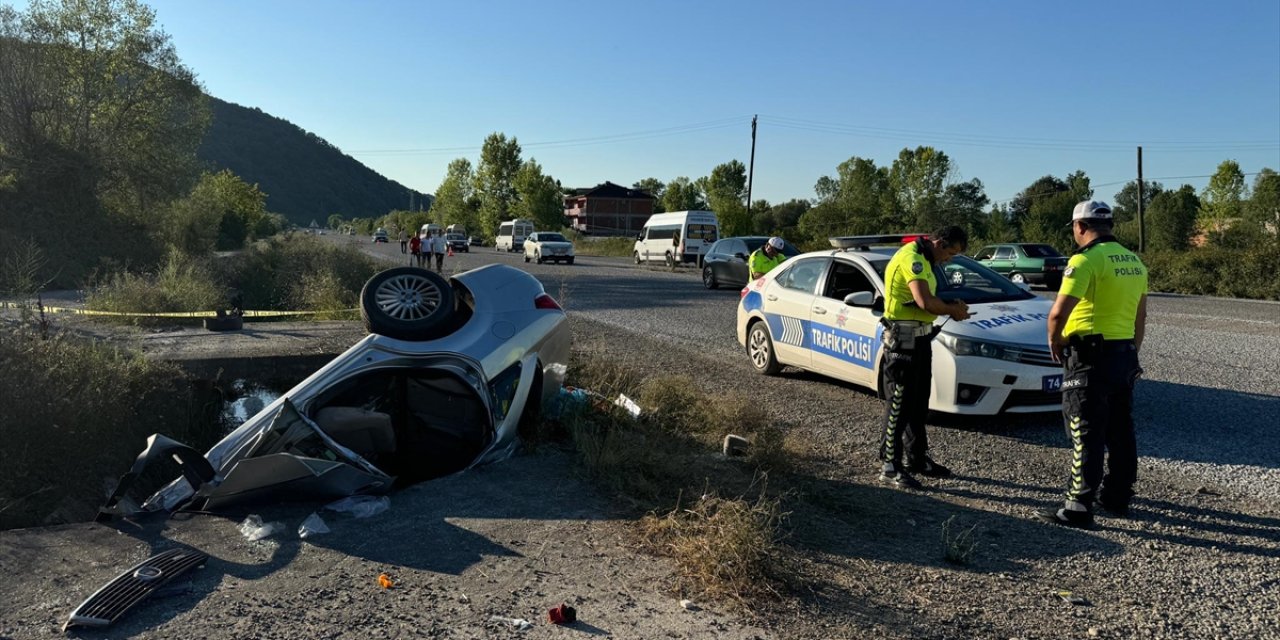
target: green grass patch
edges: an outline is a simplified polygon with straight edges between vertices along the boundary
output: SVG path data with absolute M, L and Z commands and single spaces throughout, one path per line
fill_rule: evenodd
M 582 236 L 574 240 L 575 246 L 575 254 L 582 256 L 613 257 L 630 257 L 634 254 L 635 239 L 630 237 L 598 237 Z

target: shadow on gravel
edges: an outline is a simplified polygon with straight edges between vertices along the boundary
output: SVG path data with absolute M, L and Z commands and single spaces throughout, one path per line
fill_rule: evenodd
M 1126 532 L 1134 537 L 1176 545 L 1270 558 L 1280 558 L 1280 518 L 1252 515 L 1220 510 L 1210 507 L 1176 503 L 1163 500 L 1145 500 L 1139 497 L 1130 516 L 1138 526 Z M 1245 543 L 1252 538 L 1257 544 Z M 1233 536 L 1238 541 L 1225 541 Z
M 1280 468 L 1280 440 L 1276 436 L 1280 418 L 1280 397 L 1143 379 L 1136 389 L 1134 415 L 1137 422 L 1139 451 L 1144 456 L 1181 461 Z
M 792 544 L 800 549 L 841 556 L 905 565 L 903 572 L 914 571 L 910 567 L 945 567 L 955 570 L 983 573 L 1023 571 L 1031 563 L 1083 553 L 1098 555 L 1120 555 L 1124 548 L 1091 532 L 1062 529 L 1031 520 L 1029 509 L 1025 518 L 963 507 L 937 497 L 945 494 L 941 491 L 907 491 L 818 478 L 796 478 L 798 499 L 813 508 L 795 509 L 791 515 Z M 950 530 L 956 533 L 974 528 L 973 559 L 967 564 L 951 564 L 945 559 L 942 524 L 954 517 Z M 1043 501 L 1028 506 L 1043 507 Z

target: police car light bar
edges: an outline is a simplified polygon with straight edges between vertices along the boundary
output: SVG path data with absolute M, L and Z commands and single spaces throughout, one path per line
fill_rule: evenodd
M 872 246 L 882 246 L 908 243 L 925 236 L 925 234 L 916 233 L 914 234 L 872 235 L 864 236 L 853 236 L 831 237 L 829 241 L 832 247 L 839 250 L 860 249 L 865 250 Z

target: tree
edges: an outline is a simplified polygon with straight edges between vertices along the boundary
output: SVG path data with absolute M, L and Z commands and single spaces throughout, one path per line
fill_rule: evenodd
M 723 234 L 727 236 L 745 235 L 751 232 L 751 222 L 748 218 L 744 201 L 746 193 L 746 167 L 738 159 L 715 166 L 705 183 L 705 191 L 708 205 L 715 211 Z
M 772 228 L 775 232 L 789 235 L 798 224 L 800 219 L 812 206 L 808 200 L 802 199 L 793 199 L 783 203 L 777 204 L 770 208 L 769 215 L 773 222 Z
M 481 157 L 475 175 L 475 194 L 480 203 L 478 224 L 482 232 L 489 235 L 496 235 L 500 222 L 510 218 L 512 207 L 517 197 L 514 182 L 521 165 L 521 148 L 514 137 L 508 140 L 504 134 L 494 132 L 489 135 L 482 146 Z
M 1070 223 L 1073 210 L 1079 195 L 1070 191 L 1061 191 L 1050 196 L 1036 199 L 1022 224 L 1021 237 L 1024 242 L 1051 244 L 1060 250 L 1066 252 L 1074 247 L 1074 242 L 1067 228 Z
M 693 210 L 704 210 L 708 208 L 702 192 L 695 182 L 684 176 L 680 176 L 670 181 L 667 185 L 663 196 L 662 205 L 666 212 Z
M 247 238 L 269 235 L 278 231 L 279 218 L 268 215 L 265 206 L 266 195 L 254 185 L 249 185 L 227 169 L 216 173 L 204 173 L 190 194 L 172 206 L 163 232 L 167 242 L 184 253 L 195 255 L 207 254 L 215 249 L 232 250 L 242 248 Z
M 941 205 L 930 218 L 929 225 L 920 227 L 921 231 L 931 231 L 947 225 L 957 225 L 967 229 L 972 236 L 981 237 L 986 233 L 984 226 L 988 219 L 983 209 L 991 202 L 985 193 L 983 182 L 975 178 L 969 181 L 956 183 L 947 186 L 942 194 Z
M 1190 238 L 1195 231 L 1197 214 L 1200 208 L 1200 201 L 1191 185 L 1184 185 L 1176 191 L 1162 191 L 1152 200 L 1145 218 L 1146 232 L 1150 249 L 1184 250 L 1188 247 Z
M 1126 222 L 1136 217 L 1138 210 L 1138 183 L 1136 179 L 1127 183 L 1120 191 L 1115 194 L 1112 204 L 1113 216 L 1117 224 Z M 1151 201 L 1160 193 L 1164 191 L 1163 185 L 1158 182 L 1144 180 L 1143 189 L 1143 211 L 1149 209 Z
M 1256 176 L 1252 189 L 1252 194 L 1246 206 L 1246 217 L 1262 226 L 1274 237 L 1280 238 L 1280 174 L 1269 168 L 1265 168 Z
M 1017 238 L 1017 230 L 1013 224 L 1006 206 L 997 204 L 992 206 L 986 215 L 986 219 L 981 226 L 983 231 L 980 237 L 988 243 L 1014 242 Z
M 666 184 L 654 177 L 650 177 L 641 180 L 633 184 L 633 188 L 644 191 L 655 198 L 654 213 L 661 213 L 666 210 L 662 205 L 663 198 L 666 188 Z
M 336 213 L 330 215 L 327 220 L 327 225 L 329 229 L 336 230 L 342 225 L 344 221 L 342 215 Z
M 945 183 L 951 171 L 950 160 L 945 153 L 928 146 L 922 146 L 915 149 L 903 148 L 889 170 L 889 183 L 898 206 L 892 221 L 892 226 L 902 228 L 913 226 L 922 229 L 935 228 L 938 223 L 938 211 L 942 197 Z
M 514 209 L 518 217 L 533 220 L 538 228 L 556 230 L 565 226 L 564 205 L 563 195 L 553 179 L 543 174 L 541 166 L 532 158 L 522 164 L 514 180 L 518 199 Z
M 797 225 L 804 240 L 818 242 L 832 236 L 866 234 L 905 230 L 904 226 L 895 220 L 895 195 L 890 186 L 889 169 L 878 167 L 871 159 L 852 157 L 838 165 L 836 177 L 820 177 L 815 185 L 820 201 L 800 217 Z
M 772 235 L 775 230 L 775 222 L 772 212 L 772 206 L 766 199 L 758 199 L 751 204 L 751 209 L 750 226 L 753 233 L 757 235 Z
M 470 232 L 479 232 L 478 215 L 474 194 L 475 177 L 470 160 L 464 158 L 457 158 L 449 163 L 446 174 L 436 191 L 432 209 L 433 218 L 443 225 L 461 224 Z
M 1023 222 L 1029 215 L 1033 204 L 1038 200 L 1052 197 L 1057 193 L 1070 191 L 1070 187 L 1063 181 L 1051 175 L 1047 175 L 1038 179 L 1025 189 L 1017 194 L 1009 204 L 1008 211 L 1011 221 L 1016 228 L 1020 228 Z
M 1226 160 L 1220 164 L 1202 193 L 1200 213 L 1201 221 L 1207 226 L 1211 240 L 1220 238 L 1231 223 L 1242 215 L 1242 204 L 1245 194 L 1245 181 L 1244 176 L 1237 162 L 1233 160 Z

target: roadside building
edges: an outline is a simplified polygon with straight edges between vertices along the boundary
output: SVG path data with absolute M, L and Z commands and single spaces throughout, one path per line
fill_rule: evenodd
M 594 187 L 577 189 L 564 197 L 565 216 L 571 228 L 586 234 L 599 235 L 632 236 L 639 232 L 653 213 L 655 198 L 644 191 L 626 187 L 607 181 Z

